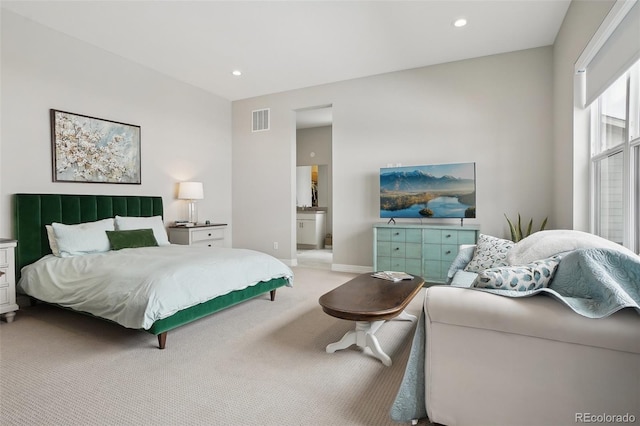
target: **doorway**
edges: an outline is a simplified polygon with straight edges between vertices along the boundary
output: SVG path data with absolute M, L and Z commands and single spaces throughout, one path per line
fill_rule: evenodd
M 332 171 L 332 126 L 333 122 L 331 105 L 296 110 L 296 221 L 295 225 L 297 246 L 296 257 L 298 266 L 325 269 L 330 269 L 333 262 Z

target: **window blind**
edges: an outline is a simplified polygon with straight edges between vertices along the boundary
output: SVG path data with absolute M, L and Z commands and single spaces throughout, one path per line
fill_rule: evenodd
M 589 105 L 596 99 L 640 58 L 640 2 L 633 0 L 625 0 L 621 8 L 613 8 L 605 20 L 603 26 L 607 25 L 611 26 L 612 20 L 619 21 L 618 25 L 611 31 L 598 31 L 594 37 L 604 39 L 599 42 L 589 44 L 597 45 L 604 41 L 601 47 L 586 61 L 587 65 L 584 69 L 586 81 L 585 105 Z M 623 17 L 620 10 L 626 11 Z M 611 18 L 612 13 L 619 16 Z

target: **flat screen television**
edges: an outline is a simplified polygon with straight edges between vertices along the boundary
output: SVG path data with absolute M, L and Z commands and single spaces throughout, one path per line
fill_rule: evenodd
M 475 162 L 463 163 L 394 167 L 380 168 L 380 217 L 393 219 L 402 218 L 476 218 L 476 181 Z

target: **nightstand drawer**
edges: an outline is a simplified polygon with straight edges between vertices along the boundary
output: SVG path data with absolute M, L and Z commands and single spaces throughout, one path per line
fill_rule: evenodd
M 217 225 L 212 225 L 189 227 L 169 227 L 169 239 L 172 244 L 176 244 L 202 246 L 211 246 L 224 247 L 225 234 L 226 224 L 215 224 Z
M 192 243 L 197 243 L 199 242 L 219 239 L 224 239 L 224 229 L 205 229 L 203 230 L 192 230 Z
M 9 285 L 9 278 L 8 280 L 9 275 L 9 271 L 8 267 L 0 267 L 0 287 L 4 287 Z

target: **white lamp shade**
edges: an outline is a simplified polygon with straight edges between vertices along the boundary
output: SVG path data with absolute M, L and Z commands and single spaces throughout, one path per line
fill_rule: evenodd
M 180 182 L 179 184 L 178 199 L 187 199 L 192 200 L 203 199 L 203 182 Z

